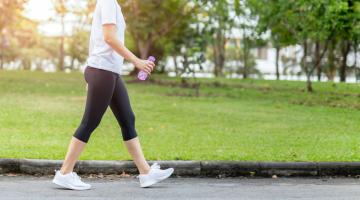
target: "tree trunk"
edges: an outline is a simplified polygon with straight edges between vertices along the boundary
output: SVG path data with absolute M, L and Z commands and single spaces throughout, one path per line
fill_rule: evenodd
M 60 38 L 60 51 L 59 56 L 58 71 L 64 71 L 64 59 L 65 55 L 64 51 L 65 39 L 65 24 L 64 20 L 65 16 L 63 15 L 62 14 L 61 18 L 62 34 Z
M 279 80 L 280 80 L 280 76 L 279 65 L 280 51 L 281 49 L 278 47 L 276 47 L 276 79 Z
M 172 56 L 173 60 L 175 69 L 175 75 L 178 76 L 179 75 L 179 71 L 177 70 L 179 70 L 178 65 L 177 56 L 175 55 Z
M 328 71 L 327 76 L 330 81 L 334 81 L 336 71 L 335 60 L 335 55 L 334 50 L 335 52 L 335 47 L 336 43 L 334 39 L 330 44 L 329 48 L 328 57 Z
M 214 74 L 217 78 L 218 77 L 222 75 L 222 70 L 223 66 L 222 66 L 223 64 L 221 60 L 222 60 L 221 55 L 221 49 L 220 51 L 219 46 L 220 45 L 216 44 L 214 46 L 214 64 L 215 62 Z
M 31 70 L 31 61 L 27 59 L 23 59 L 22 62 L 22 68 L 25 70 Z
M 321 80 L 322 70 L 320 62 L 321 57 L 320 52 L 320 42 L 318 41 L 316 41 L 315 46 L 315 59 L 316 67 L 315 65 L 317 72 L 317 79 L 320 83 Z
M 248 77 L 248 48 L 246 40 L 246 36 L 244 28 L 243 31 L 243 52 L 244 56 L 243 61 L 244 68 L 243 75 L 243 79 L 247 79 Z
M 243 64 L 244 68 L 243 71 L 243 79 L 247 79 L 248 77 L 248 68 L 247 66 L 248 58 L 247 52 L 244 47 L 244 53 Z
M 214 57 L 214 66 L 215 64 L 214 69 L 214 74 L 216 77 L 220 76 L 219 63 L 218 54 L 219 54 L 216 44 L 213 45 Z
M 151 43 L 152 42 L 149 41 L 145 42 L 139 42 L 138 45 L 139 50 L 140 54 L 140 58 L 142 59 L 146 59 L 148 58 L 150 53 Z
M 310 70 L 309 68 L 306 60 L 308 52 L 308 44 L 306 40 L 305 40 L 303 44 L 303 57 L 301 63 L 304 70 L 306 74 L 307 80 L 306 87 L 308 92 L 313 92 L 313 89 L 311 79 L 311 75 Z
M 340 68 L 340 81 L 342 82 L 346 82 L 346 75 L 347 65 L 348 55 L 350 51 L 350 42 L 348 40 L 344 40 L 346 41 L 343 41 L 342 48 L 342 60 Z
M 4 69 L 3 68 L 4 62 L 3 53 L 1 53 L 0 58 L 0 70 Z
M 216 34 L 216 41 L 215 41 L 213 46 L 214 52 L 214 59 L 215 63 L 214 74 L 216 77 L 224 75 L 223 74 L 223 70 L 225 63 L 225 37 L 222 31 L 220 29 Z
M 183 62 L 182 60 L 183 69 L 183 73 L 187 71 L 189 66 L 189 63 L 188 58 L 185 52 L 182 56 L 183 56 Z
M 311 93 L 313 92 L 312 81 L 311 80 L 311 76 L 307 76 L 307 91 Z

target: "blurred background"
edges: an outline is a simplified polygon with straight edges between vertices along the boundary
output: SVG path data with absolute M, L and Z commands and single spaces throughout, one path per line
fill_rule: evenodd
M 128 85 L 145 151 L 149 159 L 222 160 L 299 160 L 303 161 L 336 160 L 360 160 L 360 89 L 358 83 L 360 79 L 360 1 L 354 0 L 119 0 L 127 23 L 126 45 L 140 57 L 145 59 L 151 55 L 157 57 L 158 67 L 149 81 L 141 85 L 134 77 L 137 72 L 131 64 L 127 63 L 122 67 L 122 74 Z M 0 0 L 0 157 L 17 157 L 62 159 L 69 138 L 80 122 L 86 97 L 85 84 L 81 73 L 86 65 L 92 14 L 96 4 L 96 0 Z M 119 130 L 111 113 L 107 114 L 83 158 L 88 159 L 129 159 L 127 154 L 112 147 L 120 145 Z
M 360 2 L 353 0 L 291 1 L 213 0 L 171 0 L 167 1 L 153 0 L 132 0 L 128 1 L 120 1 L 127 23 L 127 45 L 143 59 L 154 54 L 159 60 L 158 72 L 172 76 L 190 76 L 194 73 L 199 77 L 207 77 L 222 76 L 232 78 L 256 78 L 290 80 L 304 80 L 356 82 L 360 80 L 359 57 L 358 51 L 360 34 L 359 19 Z M 0 68 L 11 70 L 39 70 L 47 72 L 63 71 L 68 72 L 81 70 L 85 67 L 88 50 L 88 44 L 92 13 L 96 4 L 96 0 L 80 0 L 75 2 L 66 0 L 1 0 L 0 5 L 1 58 Z M 124 74 L 132 73 L 133 67 L 129 65 L 124 68 Z

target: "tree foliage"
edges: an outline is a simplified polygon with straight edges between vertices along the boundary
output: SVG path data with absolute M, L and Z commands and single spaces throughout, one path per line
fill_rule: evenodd
M 146 59 L 151 54 L 158 58 L 160 66 L 159 71 L 164 73 L 168 59 L 172 58 L 175 64 L 176 74 L 192 73 L 203 69 L 204 63 L 215 66 L 212 72 L 216 76 L 222 76 L 228 73 L 242 74 L 245 79 L 256 72 L 254 48 L 271 45 L 276 51 L 276 75 L 280 80 L 280 61 L 288 72 L 289 66 L 301 64 L 301 73 L 307 77 L 307 91 L 312 91 L 312 80 L 315 74 L 320 81 L 324 74 L 329 80 L 334 80 L 338 74 L 341 81 L 346 81 L 346 77 L 353 72 L 360 75 L 357 59 L 348 59 L 353 55 L 357 56 L 360 38 L 360 2 L 356 0 L 204 0 L 118 0 L 123 10 L 127 24 L 127 40 L 126 45 L 142 58 Z M 35 31 L 39 24 L 23 16 L 25 0 L 1 0 L 0 5 L 0 67 L 9 63 L 21 63 L 22 69 L 28 69 L 42 60 L 49 60 L 58 65 L 58 70 L 62 70 L 66 67 L 75 69 L 86 63 L 89 33 L 92 14 L 96 4 L 95 0 L 86 1 L 86 5 L 65 0 L 52 0 L 57 14 L 54 19 L 63 28 L 60 37 L 44 36 Z M 281 53 L 284 48 L 295 45 L 301 46 L 301 60 L 286 58 Z M 72 32 L 65 34 L 66 18 L 70 14 L 74 20 Z M 235 69 L 232 63 L 237 63 Z M 232 68 L 229 73 L 228 66 Z
M 357 41 L 358 36 L 356 34 L 359 21 L 359 13 L 355 11 L 358 3 L 351 0 L 320 0 L 316 1 L 300 0 L 247 0 L 254 14 L 258 16 L 259 20 L 258 27 L 261 33 L 271 31 L 271 39 L 275 47 L 280 46 L 287 46 L 293 44 L 301 45 L 303 50 L 303 57 L 301 63 L 302 68 L 307 78 L 307 87 L 308 91 L 312 91 L 311 77 L 317 68 L 320 80 L 322 69 L 322 64 L 330 46 L 332 52 L 336 46 L 337 41 L 340 40 L 342 44 L 342 55 L 343 65 L 339 74 L 346 73 L 346 63 L 347 57 L 350 51 L 350 41 Z M 330 62 L 332 57 L 330 51 L 329 58 Z M 347 75 L 340 75 L 345 77 Z

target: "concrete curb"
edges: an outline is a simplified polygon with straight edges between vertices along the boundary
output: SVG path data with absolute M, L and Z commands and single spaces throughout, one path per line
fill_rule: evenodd
M 360 162 L 250 162 L 228 161 L 156 161 L 165 168 L 170 167 L 175 167 L 174 176 L 211 177 L 228 177 L 251 176 L 270 177 L 274 175 L 290 177 L 295 176 L 351 176 L 360 175 Z M 13 173 L 17 173 L 33 175 L 50 175 L 54 174 L 54 170 L 60 168 L 62 161 L 56 160 L 21 159 L 0 159 L 0 174 Z M 129 174 L 137 174 L 137 169 L 132 161 L 80 161 L 75 165 L 75 170 L 80 174 L 120 174 L 124 173 Z M 149 161 L 150 165 L 155 161 Z

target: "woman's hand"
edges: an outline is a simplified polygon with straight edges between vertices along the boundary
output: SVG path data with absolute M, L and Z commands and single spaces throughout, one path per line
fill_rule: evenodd
M 142 71 L 143 71 L 150 75 L 152 71 L 153 71 L 155 67 L 155 63 L 151 61 L 147 60 L 144 60 L 138 59 L 133 63 L 135 66 L 135 67 Z

